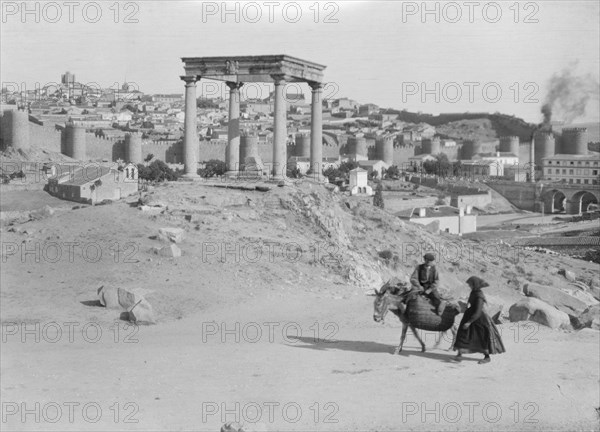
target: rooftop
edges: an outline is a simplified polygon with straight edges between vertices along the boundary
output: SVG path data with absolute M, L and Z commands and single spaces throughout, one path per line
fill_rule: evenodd
M 600 160 L 600 155 L 596 153 L 596 154 L 579 155 L 569 154 L 556 154 L 552 156 L 545 158 L 541 159 L 544 160 L 597 160 L 595 161 Z
M 445 205 L 429 207 L 424 207 L 425 210 L 425 215 L 423 218 L 450 217 L 459 216 L 460 212 L 459 208 L 451 206 Z M 422 218 L 419 215 L 419 211 L 422 207 L 418 207 L 410 209 L 404 210 L 395 213 L 396 216 L 409 219 L 416 218 Z M 469 215 L 473 217 L 473 214 Z

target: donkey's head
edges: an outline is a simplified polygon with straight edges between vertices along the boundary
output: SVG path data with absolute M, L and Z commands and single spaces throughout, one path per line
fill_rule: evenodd
M 406 291 L 406 286 L 399 286 L 391 287 L 385 284 L 380 291 L 374 290 L 375 297 L 374 304 L 374 310 L 373 319 L 377 322 L 383 322 L 386 315 L 390 309 L 398 309 L 398 303 L 402 300 L 402 296 Z

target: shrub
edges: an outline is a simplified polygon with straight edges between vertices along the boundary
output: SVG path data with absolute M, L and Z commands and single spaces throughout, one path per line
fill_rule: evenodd
M 166 163 L 160 160 L 156 160 L 147 166 L 140 164 L 138 166 L 138 174 L 139 178 L 144 180 L 160 182 L 165 181 L 174 181 L 178 179 L 181 175 L 181 171 L 175 171 L 170 168 Z
M 385 206 L 383 198 L 383 188 L 381 182 L 379 182 L 376 188 L 376 191 L 374 195 L 373 201 L 373 205 L 382 209 L 384 209 Z
M 227 166 L 225 162 L 219 160 L 213 159 L 206 162 L 206 167 L 198 170 L 197 173 L 202 177 L 207 178 L 224 175 L 227 171 Z

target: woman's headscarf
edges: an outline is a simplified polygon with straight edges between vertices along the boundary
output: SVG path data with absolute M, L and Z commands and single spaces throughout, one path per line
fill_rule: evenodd
M 487 282 L 480 278 L 476 276 L 472 276 L 465 282 L 474 289 L 480 289 L 486 287 L 490 286 Z

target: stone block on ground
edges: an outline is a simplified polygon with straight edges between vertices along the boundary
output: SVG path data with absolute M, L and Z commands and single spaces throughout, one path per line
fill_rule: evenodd
M 551 287 L 529 282 L 524 288 L 524 292 L 527 297 L 533 297 L 539 299 L 565 313 L 576 316 L 585 310 L 587 306 L 585 302 L 557 288 Z
M 571 327 L 570 319 L 568 314 L 559 310 L 543 301 L 533 297 L 528 297 L 512 305 L 509 310 L 509 318 L 511 322 L 526 321 L 533 321 L 549 327 L 553 329 L 561 328 L 570 329 Z
M 52 216 L 55 212 L 55 210 L 51 207 L 47 205 L 46 204 L 43 208 L 30 212 L 30 217 L 35 220 L 43 219 Z
M 97 292 L 100 303 L 107 308 L 114 309 L 127 310 L 142 298 L 142 296 L 130 290 L 112 286 L 104 285 L 99 288 Z
M 166 242 L 181 243 L 185 236 L 185 230 L 180 228 L 172 228 L 169 227 L 165 228 L 160 228 L 158 234 L 158 239 Z
M 558 273 L 563 276 L 568 280 L 574 282 L 572 281 L 576 281 L 576 274 L 573 272 L 569 270 L 564 269 L 560 269 Z
M 152 248 L 152 250 L 155 254 L 160 256 L 167 257 L 176 258 L 181 257 L 182 253 L 181 249 L 177 246 L 174 244 L 173 244 L 159 248 L 157 247 Z
M 581 327 L 587 327 L 595 329 L 600 331 L 600 305 L 595 305 L 587 308 L 578 318 Z
M 156 321 L 154 314 L 153 308 L 147 300 L 142 298 L 128 309 L 129 319 L 132 322 L 136 324 L 154 324 Z

